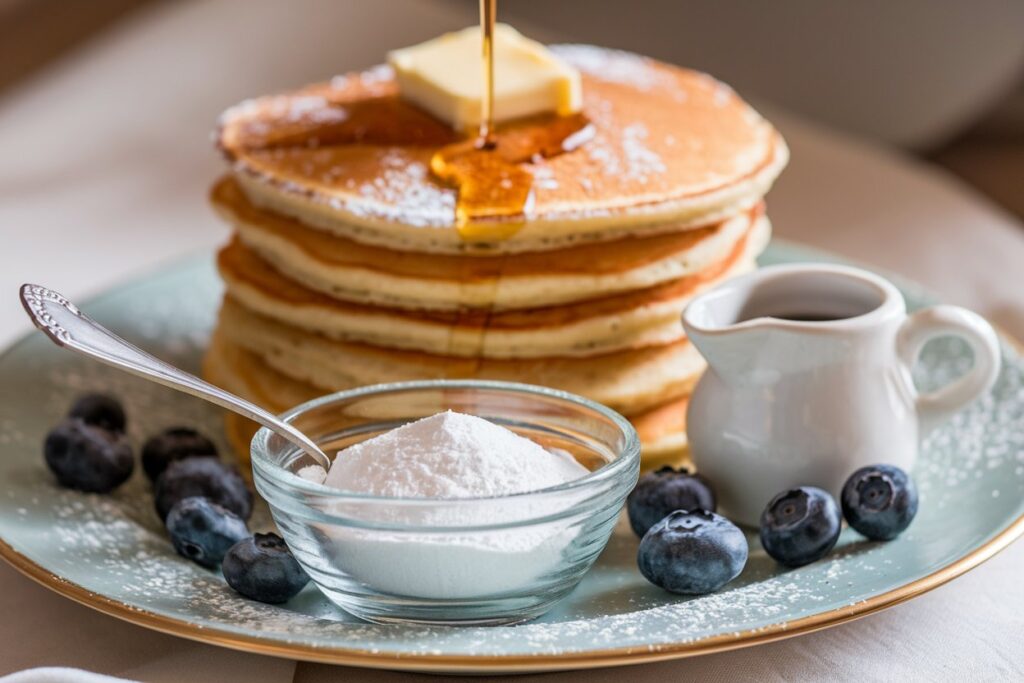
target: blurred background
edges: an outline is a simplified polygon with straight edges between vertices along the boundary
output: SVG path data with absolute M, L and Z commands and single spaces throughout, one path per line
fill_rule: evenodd
M 952 303 L 971 307 L 1024 337 L 1024 311 L 1016 278 L 1024 258 L 1024 5 L 1021 0 L 772 0 L 499 0 L 499 17 L 537 40 L 589 42 L 628 49 L 708 72 L 734 86 L 779 128 L 792 148 L 792 160 L 768 198 L 776 237 L 803 242 L 921 282 Z M 287 89 L 382 62 L 388 49 L 410 45 L 478 22 L 478 0 L 0 0 L 0 236 L 0 295 L 26 281 L 40 281 L 82 298 L 188 254 L 210 254 L 229 234 L 206 202 L 207 189 L 225 168 L 209 139 L 220 111 L 248 97 Z M 27 323 L 14 296 L 0 296 L 0 343 L 16 338 Z
M 1018 216 L 1024 216 L 1024 3 L 1017 0 L 873 0 L 823 3 L 816 0 L 707 0 L 683 2 L 676 0 L 500 0 L 499 18 L 535 29 L 544 39 L 588 42 L 628 49 L 712 73 L 760 104 L 775 105 L 840 130 L 902 148 L 946 168 Z M 0 0 L 0 103 L 14 97 L 37 77 L 82 57 L 144 17 L 175 10 L 174 6 L 215 2 L 246 16 L 266 10 L 260 2 L 197 0 Z M 334 63 L 323 56 L 353 52 L 321 43 L 333 32 L 338 43 L 367 41 L 352 30 L 369 14 L 388 12 L 389 1 L 339 0 L 330 3 L 294 2 L 297 22 L 310 24 L 312 44 L 268 45 L 269 31 L 258 32 L 247 48 L 309 52 L 308 81 L 367 64 L 343 58 Z M 438 20 L 421 23 L 397 10 L 388 19 L 395 38 L 379 34 L 370 60 L 382 57 L 385 49 L 434 34 Z M 473 19 L 475 0 L 422 0 L 424 5 L 452 5 L 432 12 L 437 17 Z M 164 89 L 189 88 L 184 63 L 179 73 L 153 73 Z M 204 64 L 205 76 L 216 84 L 219 68 L 230 74 L 232 64 Z M 296 84 L 278 82 L 274 69 L 267 71 L 265 90 Z M 251 30 L 254 16 L 239 17 L 238 29 Z M 223 105 L 236 93 L 225 83 Z M 189 50 L 189 35 L 180 36 L 182 52 Z M 207 114 L 211 123 L 218 108 L 214 105 Z

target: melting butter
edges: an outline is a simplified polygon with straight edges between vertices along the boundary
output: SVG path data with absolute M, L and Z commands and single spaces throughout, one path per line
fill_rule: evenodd
M 480 27 L 474 26 L 436 38 L 420 44 L 390 52 L 387 58 L 394 70 L 402 97 L 462 132 L 475 131 L 481 122 L 484 81 L 481 67 L 481 48 Z M 499 122 L 542 114 L 570 115 L 581 111 L 582 91 L 580 73 L 556 56 L 543 45 L 527 38 L 506 24 L 496 24 L 494 34 L 494 121 Z

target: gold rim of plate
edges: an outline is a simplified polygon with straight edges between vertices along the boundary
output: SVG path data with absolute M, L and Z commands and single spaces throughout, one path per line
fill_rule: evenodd
M 781 640 L 825 629 L 869 615 L 919 596 L 960 576 L 991 558 L 1024 534 L 1024 514 L 1006 528 L 974 551 L 926 576 L 860 602 L 791 621 L 679 643 L 659 645 L 653 650 L 646 646 L 614 648 L 558 654 L 463 656 L 422 654 L 406 655 L 386 655 L 368 650 L 281 643 L 271 639 L 239 634 L 154 613 L 93 592 L 50 572 L 17 551 L 0 538 L 0 556 L 22 574 L 61 595 L 106 614 L 134 624 L 179 637 L 251 653 L 322 663 L 380 669 L 427 672 L 531 673 L 607 667 L 658 662 L 738 649 Z M 1003 339 L 1024 355 L 1024 343 L 1003 330 L 999 330 Z

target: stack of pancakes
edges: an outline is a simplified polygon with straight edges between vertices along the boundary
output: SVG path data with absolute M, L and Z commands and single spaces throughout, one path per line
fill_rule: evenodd
M 752 269 L 770 234 L 762 198 L 785 164 L 789 153 L 777 132 L 729 88 L 707 76 L 626 53 L 585 46 L 559 46 L 556 52 L 582 72 L 585 113 L 594 128 L 594 137 L 574 151 L 522 164 L 534 177 L 534 196 L 523 221 L 513 227 L 483 216 L 467 226 L 456 226 L 456 191 L 431 177 L 430 160 L 437 148 L 419 131 L 442 124 L 401 101 L 390 69 L 380 67 L 288 93 L 246 101 L 223 114 L 217 142 L 232 168 L 212 191 L 212 204 L 237 231 L 217 259 L 227 292 L 204 368 L 210 380 L 278 412 L 324 393 L 375 383 L 428 378 L 484 378 L 545 385 L 587 396 L 627 415 L 640 432 L 645 466 L 685 458 L 685 403 L 705 363 L 685 338 L 678 316 L 692 296 L 728 277 Z M 243 455 L 254 426 L 232 416 L 228 432 Z M 372 106 L 373 124 L 352 141 L 354 116 Z

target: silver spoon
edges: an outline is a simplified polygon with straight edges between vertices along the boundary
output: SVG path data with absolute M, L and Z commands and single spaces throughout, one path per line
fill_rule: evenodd
M 59 293 L 39 285 L 25 284 L 20 289 L 21 302 L 35 325 L 57 345 L 91 357 L 109 365 L 203 399 L 244 416 L 267 427 L 297 446 L 316 460 L 326 470 L 332 461 L 312 440 L 293 426 L 253 403 L 210 384 L 139 349 L 80 312 L 78 308 Z

